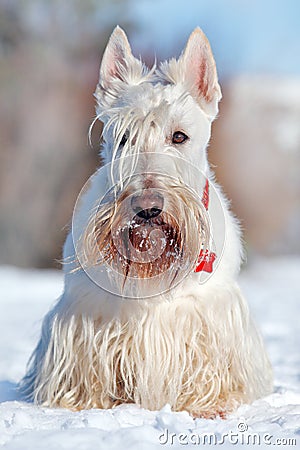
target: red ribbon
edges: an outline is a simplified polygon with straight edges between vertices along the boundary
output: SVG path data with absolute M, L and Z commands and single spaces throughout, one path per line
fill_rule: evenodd
M 198 259 L 196 267 L 194 271 L 195 272 L 197 273 L 203 271 L 210 273 L 213 271 L 213 264 L 216 258 L 216 254 L 213 252 L 208 252 L 208 250 L 203 251 L 203 249 L 201 249 Z M 209 182 L 207 178 L 206 182 L 202 197 L 202 202 L 206 210 L 208 210 L 209 202 Z

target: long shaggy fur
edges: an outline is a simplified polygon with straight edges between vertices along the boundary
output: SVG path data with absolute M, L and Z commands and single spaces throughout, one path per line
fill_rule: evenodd
M 186 304 L 176 300 L 172 305 L 168 301 L 135 305 L 135 314 L 131 315 L 125 310 L 117 317 L 109 321 L 82 315 L 76 316 L 67 312 L 62 316 L 59 311 L 47 317 L 43 329 L 43 337 L 27 377 L 27 384 L 35 383 L 34 398 L 37 402 L 50 406 L 59 406 L 73 409 L 92 408 L 109 408 L 122 403 L 136 403 L 150 409 L 157 409 L 168 403 L 176 410 L 185 410 L 205 417 L 231 411 L 243 401 L 251 401 L 264 394 L 270 370 L 267 360 L 261 368 L 260 348 L 262 344 L 251 323 L 248 310 L 237 286 L 225 286 L 221 299 L 217 292 L 212 293 L 209 309 L 204 298 L 186 297 Z M 252 339 L 243 340 L 246 332 Z M 51 336 L 47 335 L 51 328 Z

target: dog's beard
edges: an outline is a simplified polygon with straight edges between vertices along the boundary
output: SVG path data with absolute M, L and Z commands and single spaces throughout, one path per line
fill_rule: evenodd
M 170 215 L 166 213 L 155 218 L 145 221 L 137 216 L 134 217 L 132 221 L 124 226 L 114 223 L 113 232 L 108 238 L 110 241 L 107 247 L 108 251 L 105 255 L 105 260 L 112 264 L 117 271 L 125 276 L 125 280 L 129 278 L 148 279 L 156 277 L 164 273 L 173 267 L 174 271 L 183 264 L 183 248 L 184 236 L 178 226 Z M 103 245 L 101 229 L 100 230 L 100 238 L 98 242 L 99 249 L 105 252 Z
M 114 285 L 118 285 L 118 292 L 122 295 L 145 296 L 157 294 L 168 290 L 180 282 L 185 276 L 194 270 L 200 251 L 208 247 L 209 226 L 204 209 L 191 191 L 181 187 L 173 188 L 167 211 L 162 211 L 158 216 L 145 220 L 131 213 L 128 202 L 129 192 L 124 192 L 116 202 L 101 205 L 96 213 L 90 220 L 83 234 L 81 242 L 81 262 L 84 261 L 83 268 L 93 267 L 106 265 L 110 279 Z

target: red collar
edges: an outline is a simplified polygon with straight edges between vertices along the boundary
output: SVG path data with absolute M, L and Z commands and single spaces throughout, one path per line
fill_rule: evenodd
M 194 271 L 196 273 L 203 271 L 210 273 L 213 271 L 213 264 L 216 258 L 216 254 L 214 252 L 210 252 L 206 250 L 201 249 L 198 259 L 196 267 Z M 208 210 L 209 202 L 209 182 L 207 178 L 206 180 L 205 187 L 203 191 L 202 200 L 203 206 L 204 206 L 206 210 Z

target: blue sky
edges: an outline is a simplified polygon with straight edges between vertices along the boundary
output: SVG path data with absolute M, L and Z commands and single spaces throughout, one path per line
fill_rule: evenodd
M 146 51 L 151 54 L 157 53 L 162 58 L 178 55 L 190 33 L 196 26 L 200 26 L 206 33 L 211 43 L 217 62 L 220 74 L 224 77 L 243 72 L 300 75 L 300 1 L 294 0 L 191 0 L 131 0 L 131 6 L 128 10 L 128 16 L 136 25 L 136 31 L 128 34 L 135 49 L 142 53 Z

